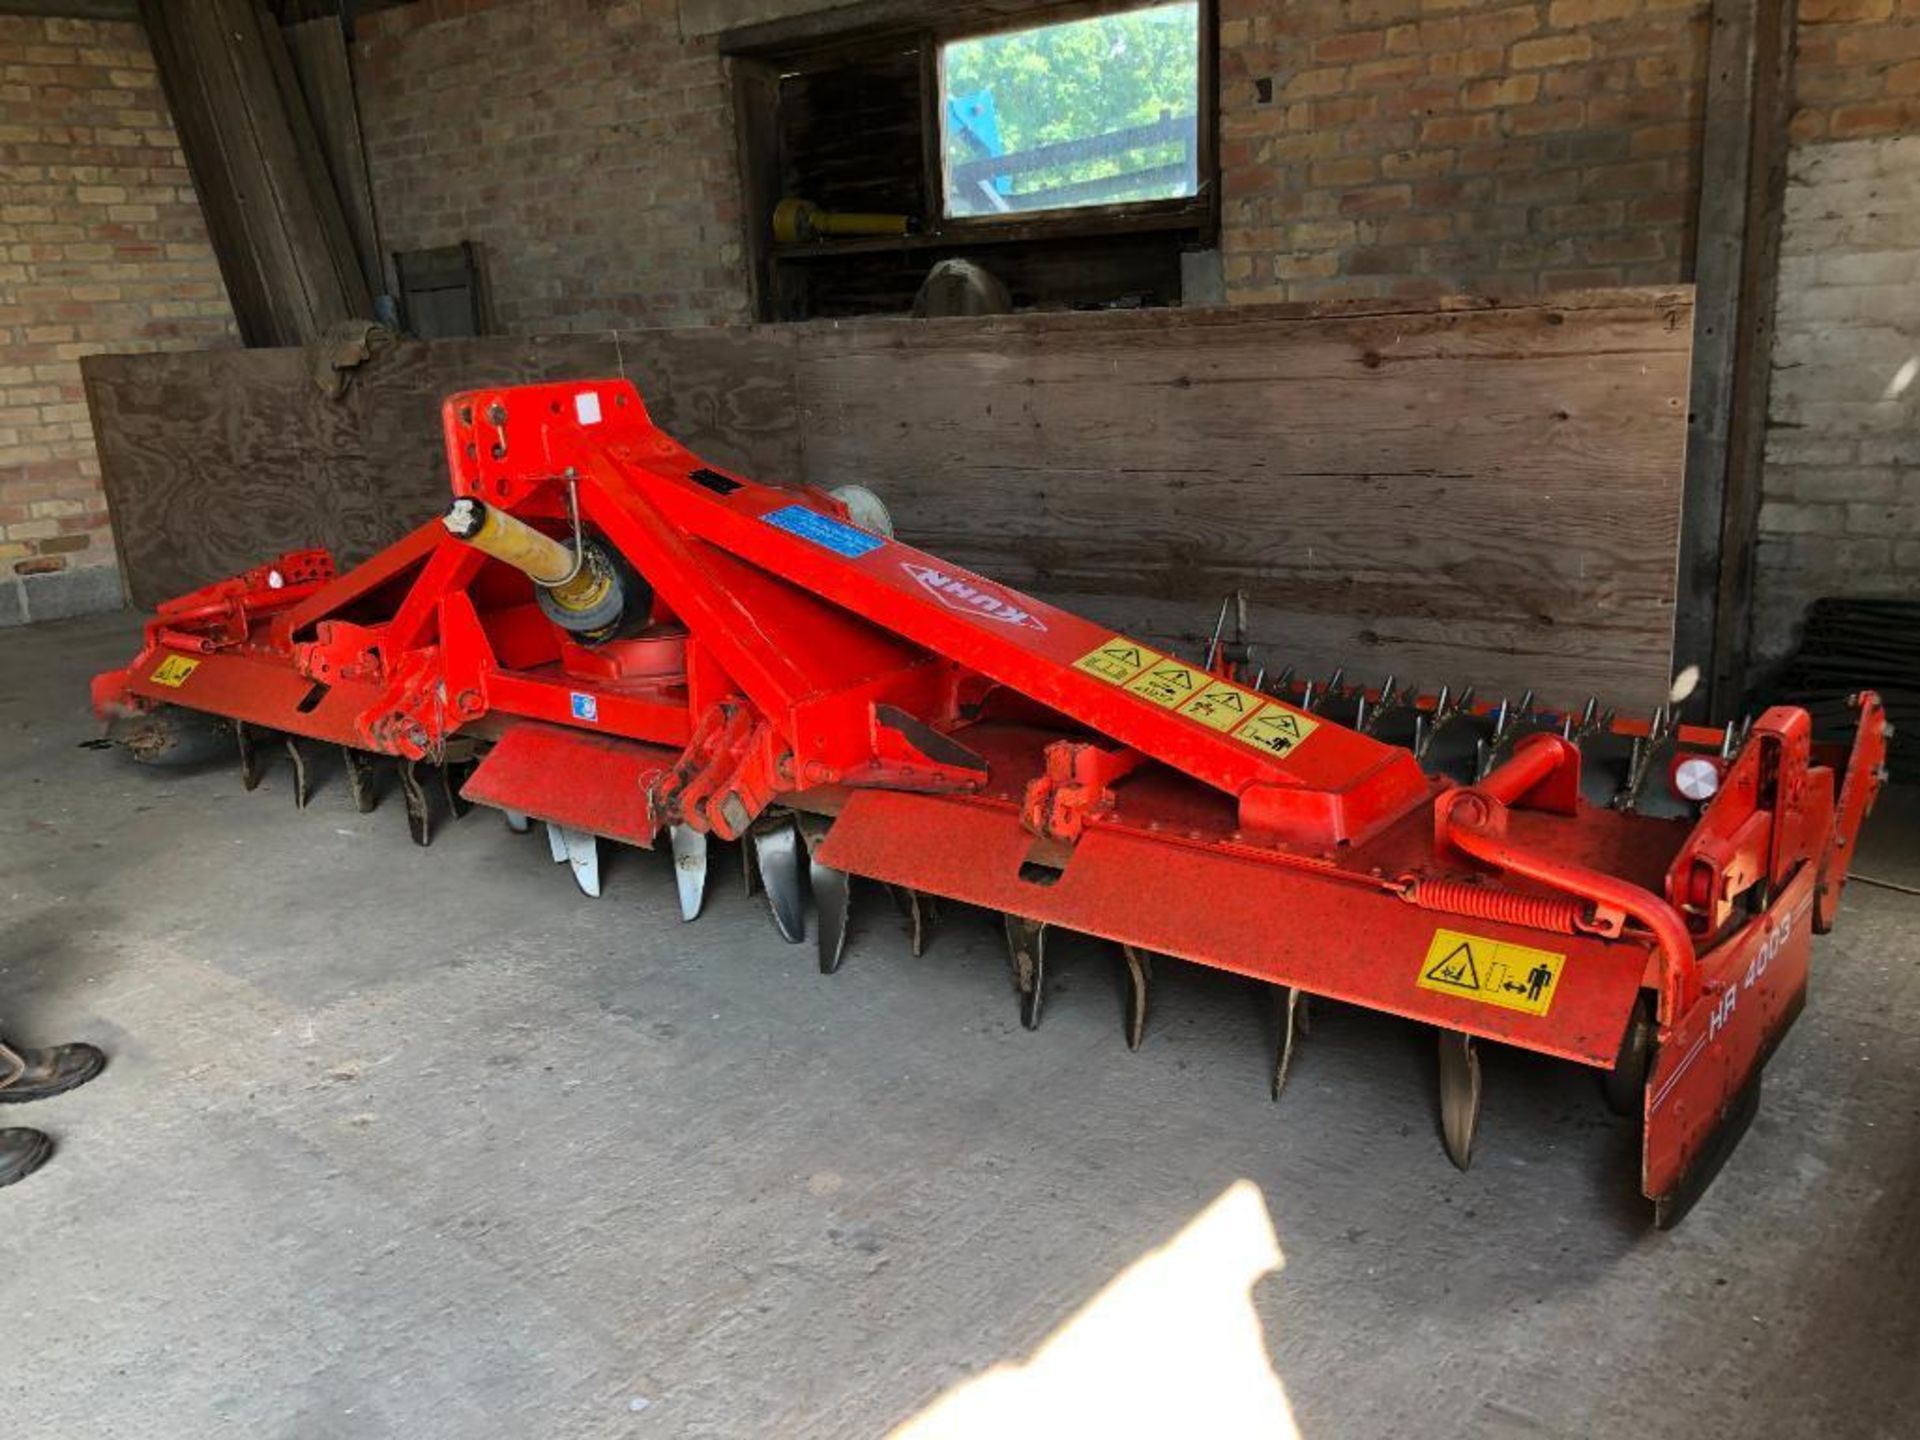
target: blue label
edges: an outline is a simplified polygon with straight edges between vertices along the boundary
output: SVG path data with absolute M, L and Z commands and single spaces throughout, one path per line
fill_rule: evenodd
M 834 519 L 804 506 L 795 504 L 764 514 L 761 518 L 767 522 L 801 538 L 848 558 L 858 558 L 884 545 L 883 539 Z
M 571 712 L 574 719 L 591 723 L 598 723 L 597 698 L 593 695 L 581 692 L 571 692 Z

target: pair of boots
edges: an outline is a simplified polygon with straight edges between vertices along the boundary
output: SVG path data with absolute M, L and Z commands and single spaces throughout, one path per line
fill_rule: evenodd
M 47 1098 L 69 1091 L 95 1077 L 105 1066 L 105 1055 L 95 1047 L 82 1042 L 39 1049 L 13 1050 L 0 1041 L 0 1104 L 18 1103 Z M 0 1188 L 14 1183 L 41 1167 L 53 1154 L 53 1140 L 43 1132 L 28 1128 L 0 1128 Z

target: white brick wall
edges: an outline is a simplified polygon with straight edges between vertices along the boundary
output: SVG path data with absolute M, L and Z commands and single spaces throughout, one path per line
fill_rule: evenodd
M 1792 649 L 1805 603 L 1824 594 L 1920 596 L 1920 134 L 1801 146 L 1791 156 L 1784 222 L 1754 622 L 1755 657 L 1769 662 Z

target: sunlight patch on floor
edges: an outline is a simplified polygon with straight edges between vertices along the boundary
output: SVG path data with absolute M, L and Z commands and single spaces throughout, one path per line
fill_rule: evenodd
M 1105 1437 L 1195 1435 L 1291 1440 L 1299 1435 L 1283 1385 L 1272 1370 L 1262 1325 L 1252 1302 L 1252 1285 L 1284 1260 L 1261 1190 L 1244 1179 L 1225 1190 L 1170 1241 L 1140 1257 L 1049 1336 L 1024 1364 L 1006 1363 L 955 1387 L 893 1433 L 893 1440 L 1012 1440 L 1016 1437 L 1099 1434 Z

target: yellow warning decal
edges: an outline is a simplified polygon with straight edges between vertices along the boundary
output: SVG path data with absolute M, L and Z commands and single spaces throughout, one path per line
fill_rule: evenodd
M 1418 984 L 1422 988 L 1540 1016 L 1548 1014 L 1566 958 L 1564 954 L 1492 940 L 1486 937 L 1440 928 L 1435 934 L 1423 959 Z
M 1213 681 L 1179 707 L 1180 713 L 1220 731 L 1230 731 L 1257 711 L 1262 703 L 1260 696 L 1227 682 Z
M 1284 758 L 1318 728 L 1319 722 L 1300 712 L 1269 703 L 1232 731 L 1232 737 L 1267 753 L 1275 758 Z
M 1162 657 L 1156 652 L 1124 636 L 1116 635 L 1075 662 L 1074 666 L 1113 684 L 1124 685 L 1145 668 L 1160 661 Z
M 1166 708 L 1177 709 L 1195 697 L 1210 682 L 1206 672 L 1198 667 L 1178 660 L 1161 659 L 1128 682 L 1125 688 Z
M 200 664 L 199 660 L 177 655 L 167 655 L 149 676 L 151 683 L 174 688 L 181 687 Z

